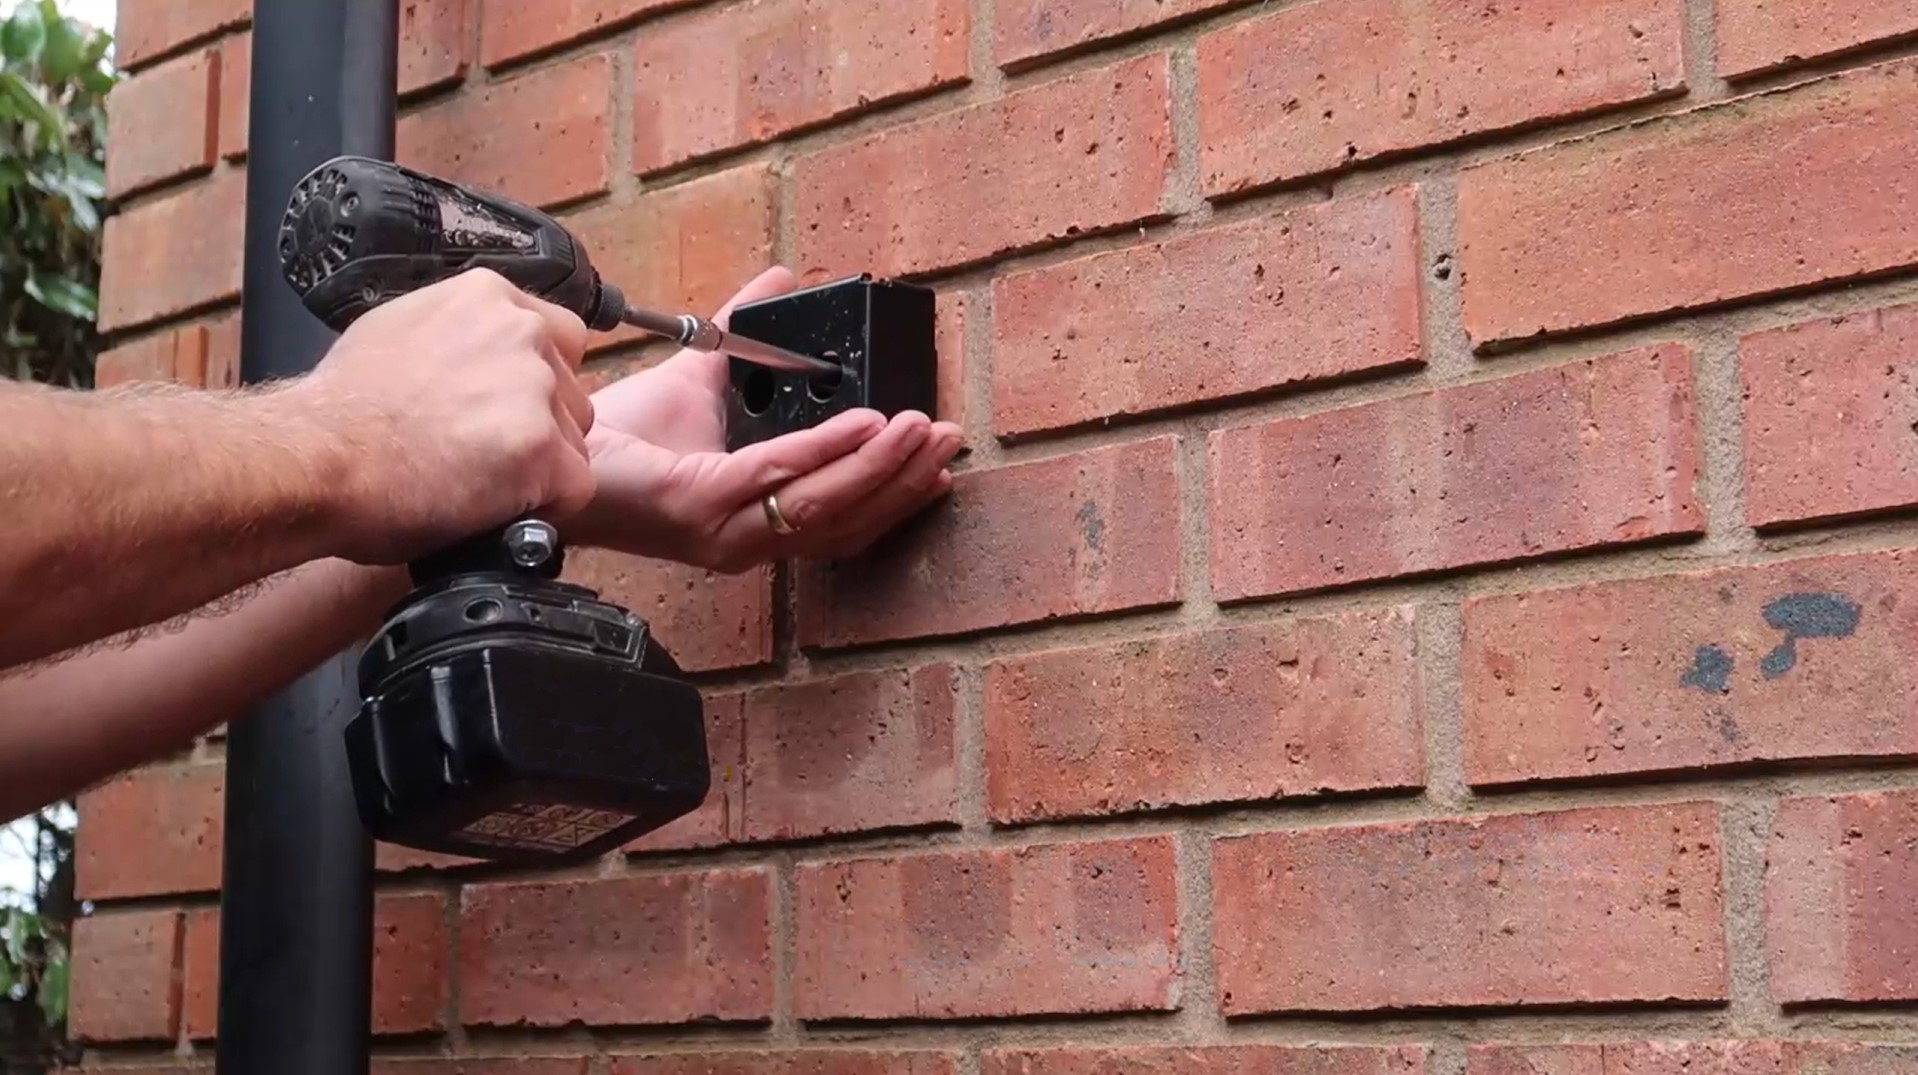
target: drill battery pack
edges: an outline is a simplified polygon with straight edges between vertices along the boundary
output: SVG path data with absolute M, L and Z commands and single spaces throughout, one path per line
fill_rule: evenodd
M 598 857 L 698 808 L 710 787 L 702 698 L 641 620 L 582 587 L 545 579 L 508 580 L 496 574 L 454 576 L 416 593 L 395 610 L 360 658 L 362 710 L 346 727 L 346 744 L 359 814 L 374 838 L 408 847 L 506 863 L 560 864 Z

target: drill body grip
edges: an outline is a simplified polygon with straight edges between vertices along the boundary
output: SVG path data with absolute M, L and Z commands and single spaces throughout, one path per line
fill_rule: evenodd
M 390 162 L 346 155 L 321 164 L 296 185 L 280 228 L 278 245 L 283 273 L 309 311 L 338 332 L 377 305 L 474 268 L 492 269 L 524 291 L 572 311 L 596 332 L 617 326 L 625 302 L 618 291 L 603 284 L 577 240 L 551 216 L 510 200 L 474 192 Z

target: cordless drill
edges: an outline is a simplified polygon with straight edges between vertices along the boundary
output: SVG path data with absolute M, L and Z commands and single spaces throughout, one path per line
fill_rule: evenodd
M 700 695 L 641 618 L 584 587 L 559 581 L 565 553 L 556 527 L 529 516 L 464 540 L 409 565 L 415 589 L 391 609 L 358 663 L 362 708 L 345 730 L 358 810 L 374 838 L 414 848 L 506 862 L 564 862 L 596 857 L 696 809 L 709 792 L 710 772 Z M 628 323 L 692 346 L 814 376 L 837 365 L 725 333 L 700 317 L 659 315 L 630 306 L 617 288 L 602 280 L 575 238 L 543 212 L 380 161 L 344 156 L 321 165 L 297 183 L 280 229 L 279 248 L 284 276 L 311 312 L 337 331 L 383 302 L 478 266 L 494 270 L 523 290 L 575 312 L 594 331 Z

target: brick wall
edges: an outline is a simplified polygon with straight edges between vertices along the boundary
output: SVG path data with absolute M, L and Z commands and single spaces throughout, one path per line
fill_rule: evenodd
M 613 556 L 584 556 L 578 573 L 647 614 L 709 689 L 716 786 L 704 809 L 591 870 L 535 877 L 383 848 L 375 1019 L 384 1075 L 1108 1075 L 1890 1075 L 1918 1062 L 1918 282 L 1918 10 L 1905 0 L 1272 0 L 405 0 L 403 158 L 549 206 L 574 221 L 615 277 L 658 305 L 708 309 L 775 258 L 815 281 L 868 269 L 939 288 L 943 411 L 966 424 L 972 449 L 951 503 L 865 562 L 724 577 Z M 249 12 L 240 0 L 131 0 L 121 14 L 132 78 L 114 99 L 105 378 L 234 379 Z M 86 796 L 78 884 L 99 911 L 79 928 L 74 1024 L 104 1068 L 205 1066 L 214 1027 L 221 745 L 218 740 Z M 602 340 L 594 375 L 610 379 L 657 354 L 623 335 Z

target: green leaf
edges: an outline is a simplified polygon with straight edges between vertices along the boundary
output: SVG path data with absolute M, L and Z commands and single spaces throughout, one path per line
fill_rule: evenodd
M 44 95 L 42 90 L 25 79 L 8 72 L 0 72 L 0 95 L 4 95 L 13 106 L 15 116 L 39 127 L 36 140 L 44 144 L 56 144 L 64 128 L 60 115 Z
M 31 297 L 50 310 L 83 320 L 94 320 L 97 309 L 97 297 L 93 289 L 60 275 L 43 275 L 30 266 L 24 288 Z
M 70 963 L 65 952 L 61 951 L 57 960 L 51 960 L 44 972 L 39 985 L 38 996 L 40 1007 L 49 1026 L 56 1025 L 66 1020 L 68 1009 Z
M 37 4 L 25 3 L 19 6 L 5 24 L 0 26 L 0 56 L 10 65 L 30 66 L 38 63 L 47 35 L 44 13 Z
M 40 56 L 40 66 L 43 79 L 51 85 L 67 84 L 80 74 L 84 60 L 85 46 L 80 27 L 67 19 L 59 17 L 57 9 L 52 16 L 43 16 L 42 24 L 45 28 L 45 37 Z M 49 0 L 45 7 L 53 7 Z

